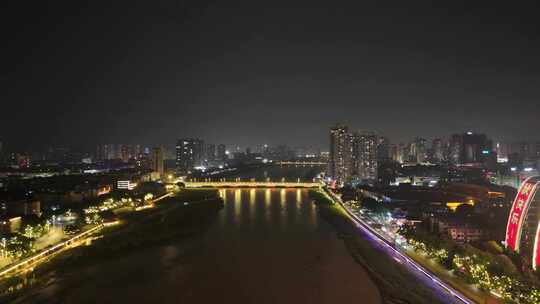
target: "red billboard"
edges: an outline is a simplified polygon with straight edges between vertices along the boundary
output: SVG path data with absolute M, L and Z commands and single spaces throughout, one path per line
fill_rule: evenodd
M 535 192 L 540 179 L 540 177 L 537 176 L 526 179 L 521 186 L 513 203 L 508 220 L 506 234 L 506 247 L 518 252 L 520 248 L 520 241 L 523 222 L 527 215 L 527 211 L 531 200 Z

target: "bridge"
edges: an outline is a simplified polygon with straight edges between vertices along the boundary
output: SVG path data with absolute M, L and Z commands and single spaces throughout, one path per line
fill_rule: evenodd
M 236 180 L 232 181 L 187 181 L 183 182 L 186 188 L 320 188 L 324 185 L 319 182 L 302 182 L 298 181 L 296 182 L 276 181 L 278 182 L 266 181 L 262 182 L 260 181 L 245 181 Z
M 279 161 L 275 162 L 276 165 L 287 166 L 326 166 L 327 164 L 327 162 L 314 161 Z

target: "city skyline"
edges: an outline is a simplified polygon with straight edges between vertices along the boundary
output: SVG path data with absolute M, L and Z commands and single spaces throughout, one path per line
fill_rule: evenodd
M 176 138 L 173 142 L 145 144 L 120 142 L 122 143 L 101 143 L 94 145 L 88 143 L 83 146 L 69 145 L 71 144 L 61 145 L 45 144 L 42 146 L 13 146 L 10 142 L 0 141 L 0 154 L 20 153 L 37 156 L 45 159 L 47 155 L 58 155 L 58 153 L 77 153 L 86 157 L 91 157 L 97 160 L 104 159 L 115 159 L 112 156 L 104 157 L 104 153 L 117 154 L 119 159 L 123 159 L 122 154 L 132 154 L 145 153 L 149 154 L 153 147 L 163 147 L 170 160 L 174 158 L 174 150 L 178 140 Z M 474 135 L 487 136 L 492 144 L 490 150 L 506 156 L 511 151 L 518 151 L 523 146 L 529 146 L 536 151 L 536 147 L 540 147 L 540 140 L 511 140 L 503 141 L 494 139 L 495 137 L 490 134 L 477 133 L 470 131 L 439 135 L 432 138 L 428 138 L 421 135 L 393 140 L 384 134 L 365 129 L 355 129 L 347 127 L 352 133 L 371 133 L 384 141 L 385 149 L 385 154 L 393 153 L 388 149 L 398 149 L 407 148 L 414 149 L 417 141 L 423 141 L 426 147 L 436 144 L 450 144 L 455 136 L 468 135 Z M 243 146 L 234 143 L 210 142 L 203 138 L 200 138 L 208 145 L 214 146 L 221 145 L 226 147 L 229 153 L 250 151 L 259 153 L 269 147 L 274 148 L 285 147 L 299 153 L 326 153 L 330 152 L 329 145 L 331 141 L 323 145 L 310 144 L 289 146 L 282 143 L 274 144 L 260 143 L 253 143 Z M 336 126 L 347 126 L 343 124 L 339 123 L 331 126 L 330 129 Z M 109 152 L 99 151 L 103 149 L 109 149 Z M 197 138 L 195 137 L 181 137 L 184 138 Z M 127 151 L 120 151 L 125 148 Z

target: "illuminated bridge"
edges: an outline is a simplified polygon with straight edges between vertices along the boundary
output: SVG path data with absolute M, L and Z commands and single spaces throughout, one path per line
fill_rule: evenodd
M 537 192 L 540 185 L 540 176 L 535 176 L 524 180 L 518 191 L 517 195 L 513 203 L 509 216 L 507 226 L 505 244 L 507 248 L 529 259 L 530 258 L 532 268 L 536 270 L 540 267 L 540 196 Z
M 319 182 L 305 182 L 299 181 L 295 182 L 279 181 L 242 181 L 238 180 L 228 181 L 206 181 L 187 181 L 183 182 L 186 188 L 253 188 L 320 188 L 324 185 Z
M 326 166 L 327 164 L 327 162 L 309 161 L 277 161 L 279 162 L 275 162 L 275 164 L 283 166 Z

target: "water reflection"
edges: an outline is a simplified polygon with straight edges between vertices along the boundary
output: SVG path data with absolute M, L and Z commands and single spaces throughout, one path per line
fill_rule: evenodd
M 265 215 L 265 220 L 267 224 L 270 220 L 270 212 L 266 212 L 269 210 L 271 203 L 271 191 L 270 189 L 266 189 L 264 194 L 265 200 L 264 198 L 265 207 L 264 211 Z
M 240 208 L 242 204 L 242 193 L 241 189 L 238 189 L 234 190 L 234 206 L 235 214 L 234 212 L 235 217 L 233 221 L 234 222 L 238 224 L 239 222 L 240 224 L 241 217 Z
M 249 194 L 249 218 L 250 218 L 252 223 L 256 221 L 257 220 L 256 217 L 255 213 L 257 208 L 256 199 L 256 190 L 254 189 L 250 189 Z
M 228 213 L 229 211 L 227 201 L 226 189 L 219 189 L 218 192 L 218 194 L 223 201 L 225 206 L 225 211 L 221 211 Z M 217 225 L 222 228 L 225 224 L 224 219 L 224 217 L 218 217 L 217 221 Z
M 251 205 L 255 204 L 256 190 L 257 189 L 250 189 L 249 191 L 250 203 Z
M 219 223 L 227 223 L 219 226 L 224 229 L 262 229 L 271 228 L 274 230 L 278 229 L 283 232 L 288 231 L 296 226 L 312 229 L 317 225 L 317 219 L 316 208 L 308 197 L 307 190 L 301 189 L 223 189 L 219 190 L 220 196 L 222 196 L 225 206 L 224 212 L 220 213 L 219 218 Z

